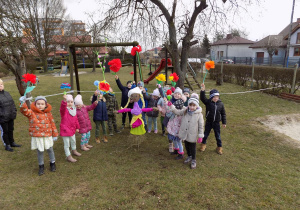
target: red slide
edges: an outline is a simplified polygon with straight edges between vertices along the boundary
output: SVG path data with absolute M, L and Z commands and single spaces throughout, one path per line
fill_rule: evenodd
M 150 76 L 150 77 L 145 80 L 144 81 L 145 84 L 147 84 L 157 76 L 161 71 L 162 70 L 164 69 L 166 64 L 165 59 L 162 59 L 159 66 Z M 170 59 L 168 57 L 168 66 L 172 66 L 172 63 Z

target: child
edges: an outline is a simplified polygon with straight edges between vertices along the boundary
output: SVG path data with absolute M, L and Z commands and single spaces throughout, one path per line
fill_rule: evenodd
M 35 102 L 30 104 L 30 110 L 25 102 L 25 98 L 23 95 L 20 99 L 22 106 L 20 109 L 21 113 L 29 119 L 29 133 L 31 137 L 31 150 L 37 150 L 39 169 L 38 175 L 40 176 L 44 174 L 44 150 L 47 150 L 49 156 L 50 162 L 50 170 L 54 173 L 56 170 L 55 161 L 55 157 L 53 149 L 53 141 L 57 140 L 58 133 L 53 117 L 51 113 L 52 107 L 47 101 L 45 97 L 39 96 L 35 98 Z
M 174 152 L 170 154 L 177 154 L 179 155 L 175 158 L 176 160 L 183 159 L 183 153 L 184 155 L 183 149 L 182 142 L 180 138 L 179 137 L 179 133 L 181 122 L 181 120 L 182 116 L 178 115 L 178 116 L 173 113 L 173 114 L 170 118 L 167 126 L 168 136 L 169 141 L 172 141 L 174 146 Z M 181 99 L 179 99 L 173 104 L 177 110 L 182 110 L 184 105 L 184 101 Z
M 93 102 L 98 101 L 98 103 L 93 113 L 93 121 L 95 122 L 96 126 L 95 134 L 96 142 L 96 143 L 100 143 L 100 125 L 101 125 L 104 137 L 103 140 L 106 144 L 108 142 L 105 124 L 105 121 L 108 121 L 108 115 L 106 105 L 106 101 L 102 94 L 100 94 L 100 92 L 96 90 L 92 98 L 92 103 L 95 103 Z M 97 99 L 98 97 L 99 95 L 99 100 Z
M 114 128 L 115 133 L 119 133 L 122 132 L 117 129 L 116 117 L 115 110 L 116 112 L 119 108 L 118 107 L 118 103 L 115 95 L 112 88 L 110 86 L 109 93 L 105 94 L 104 97 L 106 100 L 106 105 L 108 116 L 108 121 L 109 135 L 112 136 L 113 136 L 113 126 Z
M 189 106 L 188 105 L 188 101 L 190 97 L 190 89 L 189 88 L 185 88 L 183 89 L 183 93 L 186 97 L 186 100 L 184 104 L 185 107 Z
M 155 89 L 151 95 L 152 96 L 147 95 L 145 90 L 143 90 L 143 96 L 147 101 L 148 99 L 148 107 L 151 108 L 156 107 L 157 109 L 157 104 L 160 97 L 159 90 L 157 89 Z M 156 134 L 158 132 L 157 127 L 157 119 L 159 112 L 157 111 L 150 111 L 152 112 L 147 112 L 148 120 L 148 133 L 151 133 L 152 126 L 152 122 L 153 122 L 154 128 L 154 133 Z
M 74 100 L 74 101 L 76 108 L 76 113 L 80 127 L 79 132 L 81 135 L 81 150 L 85 151 L 89 151 L 93 146 L 92 146 L 88 144 L 90 137 L 90 132 L 92 128 L 88 112 L 95 109 L 98 103 L 98 101 L 96 101 L 91 105 L 87 106 L 83 104 L 82 97 L 81 95 L 77 95 Z
M 188 102 L 188 107 L 183 107 L 183 109 L 181 110 L 177 110 L 174 106 L 174 105 L 171 106 L 171 110 L 177 115 L 183 115 L 179 132 L 179 138 L 185 141 L 185 146 L 188 156 L 184 162 L 186 164 L 190 162 L 191 162 L 191 166 L 190 164 L 191 169 L 195 169 L 196 167 L 196 143 L 198 138 L 198 142 L 201 142 L 204 135 L 203 134 L 203 129 L 204 121 L 201 108 L 199 105 L 199 98 L 197 94 L 193 93 L 190 98 Z
M 80 126 L 79 127 L 78 119 L 76 113 L 76 107 L 74 106 L 73 97 L 73 96 L 68 94 L 63 96 L 64 100 L 62 100 L 60 108 L 61 119 L 60 128 L 60 136 L 63 136 L 65 154 L 67 158 L 68 161 L 73 163 L 77 161 L 77 160 L 73 158 L 71 154 L 69 148 L 71 144 L 72 154 L 76 156 L 81 156 L 81 155 L 76 149 L 76 140 L 75 133 L 80 131 L 79 130 Z
M 147 90 L 148 89 L 144 87 L 144 82 L 140 81 L 137 83 L 137 87 L 139 87 L 141 91 L 145 90 L 146 91 L 146 95 L 148 95 Z M 144 122 L 145 130 L 148 130 L 147 127 L 146 113 L 144 112 L 142 112 L 142 118 Z M 142 98 L 140 98 L 138 102 L 139 107 L 142 108 L 143 108 L 143 105 Z M 148 108 L 148 100 L 144 99 L 145 106 L 144 108 Z M 133 84 L 132 89 L 134 86 Z
M 127 103 L 128 99 L 128 92 L 132 87 L 132 82 L 130 81 L 127 82 L 127 86 L 125 87 L 122 85 L 119 79 L 118 75 L 115 75 L 116 82 L 118 86 L 122 93 L 121 103 L 121 107 L 125 107 Z M 125 112 L 123 113 L 122 114 L 122 129 L 126 128 L 125 127 L 126 115 L 128 114 Z M 132 114 L 129 112 L 128 111 L 129 123 L 130 124 L 132 118 Z M 128 106 L 128 108 L 133 108 L 133 103 L 129 103 Z
M 206 120 L 204 136 L 200 149 L 200 151 L 204 152 L 206 148 L 206 141 L 208 137 L 211 130 L 212 129 L 214 130 L 215 136 L 217 143 L 217 145 L 216 152 L 221 155 L 223 154 L 222 145 L 220 134 L 220 121 L 222 121 L 223 127 L 226 128 L 226 115 L 224 105 L 221 101 L 219 97 L 219 93 L 216 89 L 212 89 L 210 92 L 210 98 L 208 99 L 206 98 L 205 93 L 205 85 L 201 83 L 201 88 L 200 97 L 201 101 L 205 104 L 206 108 Z
M 11 147 L 20 147 L 21 145 L 16 144 L 14 141 L 13 133 L 14 129 L 14 119 L 16 119 L 17 111 L 14 101 L 11 96 L 8 92 L 4 90 L 4 84 L 2 80 L 0 78 L 0 124 L 3 130 L 3 140 L 5 144 L 5 150 L 8 151 L 13 152 L 13 148 Z

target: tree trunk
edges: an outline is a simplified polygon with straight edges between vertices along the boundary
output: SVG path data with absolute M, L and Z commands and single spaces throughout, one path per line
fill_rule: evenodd
M 96 60 L 97 59 L 93 58 L 93 68 L 92 72 L 96 72 Z

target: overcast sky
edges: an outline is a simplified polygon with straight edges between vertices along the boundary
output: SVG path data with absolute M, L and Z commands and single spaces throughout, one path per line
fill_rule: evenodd
M 240 29 L 247 32 L 249 39 L 253 41 L 259 40 L 265 37 L 265 36 L 277 34 L 287 26 L 290 22 L 291 18 L 292 6 L 293 0 L 261 0 L 261 3 L 259 7 L 254 5 L 247 10 L 250 11 L 251 17 L 247 14 L 240 18 L 236 18 L 232 23 L 232 27 Z M 94 0 L 65 0 L 65 4 L 67 8 L 67 12 L 71 17 L 72 19 L 81 20 L 86 22 L 87 18 L 85 12 L 95 12 L 99 6 Z M 294 14 L 293 22 L 297 21 L 297 18 L 300 18 L 300 0 L 296 0 Z

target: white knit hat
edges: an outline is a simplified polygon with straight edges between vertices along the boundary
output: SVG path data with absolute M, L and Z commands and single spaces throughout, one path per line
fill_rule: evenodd
M 136 93 L 141 94 L 141 91 L 139 87 L 136 87 L 134 88 L 130 90 L 129 89 L 128 96 L 129 97 L 130 97 L 132 93 L 133 94 Z
M 178 87 L 177 87 L 174 92 L 175 93 L 173 94 L 178 93 L 182 95 L 182 89 Z
M 74 101 L 75 105 L 83 105 L 82 97 L 79 93 L 75 98 Z
M 195 104 L 198 108 L 199 106 L 199 98 L 198 94 L 194 93 L 192 93 L 190 99 L 188 101 L 188 105 L 191 103 Z
M 67 94 L 66 97 L 67 101 L 73 101 L 73 96 L 69 94 Z
M 155 96 L 160 97 L 160 94 L 158 89 L 156 87 L 155 91 L 154 89 L 152 95 Z

